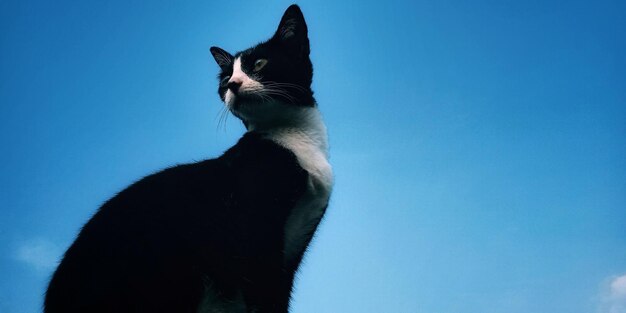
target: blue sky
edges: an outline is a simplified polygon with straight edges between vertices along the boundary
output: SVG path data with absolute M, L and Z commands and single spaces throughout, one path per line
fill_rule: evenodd
M 309 25 L 315 74 L 313 88 L 329 129 L 336 184 L 329 211 L 299 275 L 292 312 L 571 312 L 626 313 L 626 68 L 626 4 L 622 1 L 476 1 L 305 1 L 299 2 Z M 244 127 L 233 117 L 218 126 L 217 68 L 208 51 L 213 44 L 235 53 L 271 36 L 288 2 L 116 1 L 90 5 L 83 1 L 0 1 L 0 181 L 0 313 L 38 312 L 46 283 L 59 257 L 100 203 L 140 177 L 171 165 L 218 156 L 241 136 Z

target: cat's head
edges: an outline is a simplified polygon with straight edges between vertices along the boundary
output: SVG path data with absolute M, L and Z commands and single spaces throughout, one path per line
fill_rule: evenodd
M 291 5 L 285 12 L 275 33 L 270 39 L 255 46 L 233 55 L 218 47 L 211 47 L 211 52 L 220 68 L 218 92 L 222 100 L 230 111 L 244 122 L 246 126 L 287 118 L 291 112 L 304 108 L 316 106 L 311 87 L 313 71 L 309 55 L 310 50 L 306 24 L 300 8 L 296 5 Z

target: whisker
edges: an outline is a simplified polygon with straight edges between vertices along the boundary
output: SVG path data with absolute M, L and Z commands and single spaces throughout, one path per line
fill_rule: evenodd
M 217 129 L 219 129 L 221 125 L 224 132 L 226 129 L 226 121 L 228 117 L 229 110 L 228 110 L 226 105 L 224 105 L 220 111 L 219 116 L 219 120 L 217 125 Z
M 293 96 L 286 92 L 282 90 L 278 89 L 267 88 L 267 89 L 263 91 L 268 95 L 274 95 L 283 97 L 290 101 L 290 102 L 295 103 L 296 99 Z
M 284 83 L 272 81 L 267 81 L 262 83 L 269 86 L 284 87 L 296 89 L 307 93 L 308 89 L 303 87 L 302 86 L 290 83 Z

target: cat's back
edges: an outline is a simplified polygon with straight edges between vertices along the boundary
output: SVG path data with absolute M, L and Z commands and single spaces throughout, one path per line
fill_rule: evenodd
M 255 134 L 249 133 L 219 158 L 176 166 L 148 176 L 130 186 L 105 203 L 85 226 L 65 255 L 50 283 L 45 302 L 45 312 L 131 312 L 135 311 L 172 312 L 195 312 L 208 283 L 237 282 L 240 263 L 232 262 L 250 250 L 251 239 L 258 233 L 263 233 L 267 242 L 276 243 L 276 247 L 265 247 L 263 242 L 255 242 L 270 259 L 282 243 L 278 230 L 286 218 L 287 209 L 292 206 L 305 188 L 307 174 L 299 166 L 293 153 Z M 230 285 L 219 285 L 220 292 L 228 294 Z

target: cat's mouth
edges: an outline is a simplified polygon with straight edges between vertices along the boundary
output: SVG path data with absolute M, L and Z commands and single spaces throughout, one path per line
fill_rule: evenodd
M 237 92 L 233 92 L 229 90 L 225 96 L 225 101 L 228 106 L 235 110 L 240 107 L 262 102 L 264 98 L 262 94 L 256 91 L 240 90 Z

